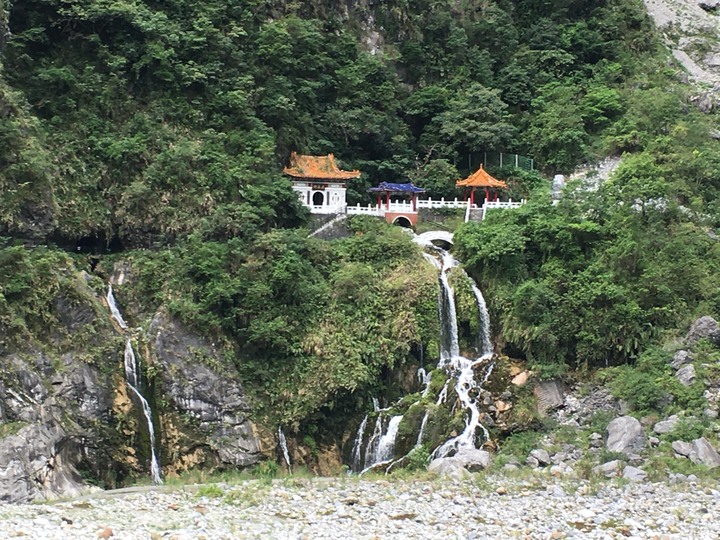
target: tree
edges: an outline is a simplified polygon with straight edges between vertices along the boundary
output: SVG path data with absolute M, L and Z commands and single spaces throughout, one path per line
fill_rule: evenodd
M 484 150 L 495 150 L 507 148 L 513 144 L 515 131 L 505 104 L 501 99 L 499 90 L 487 88 L 481 84 L 473 83 L 456 97 L 450 100 L 448 109 L 436 117 L 433 123 L 437 126 L 437 138 L 459 153 L 464 154 Z

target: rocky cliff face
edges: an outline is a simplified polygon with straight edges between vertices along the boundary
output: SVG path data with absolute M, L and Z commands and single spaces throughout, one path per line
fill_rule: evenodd
M 186 432 L 191 428 L 197 429 L 197 438 L 186 440 L 178 436 L 170 445 L 175 453 L 174 461 L 189 463 L 202 459 L 215 461 L 215 465 L 243 467 L 256 463 L 260 458 L 260 445 L 253 425 L 249 418 L 250 408 L 239 380 L 236 375 L 220 368 L 221 364 L 212 345 L 171 318 L 165 309 L 156 312 L 149 329 L 150 346 L 157 363 L 160 395 L 167 401 L 169 410 L 179 413 Z M 183 466 L 176 462 L 174 468 L 179 471 Z
M 687 73 L 687 78 L 698 86 L 698 94 L 695 98 L 696 105 L 704 112 L 709 112 L 720 104 L 717 96 L 720 89 L 720 3 L 715 0 L 645 0 L 646 7 L 674 57 Z
M 146 426 L 137 407 L 128 399 L 123 373 L 122 355 L 125 338 L 111 324 L 103 293 L 104 283 L 96 277 L 80 273 L 70 279 L 74 289 L 64 289 L 49 301 L 56 324 L 48 325 L 45 335 L 0 352 L 0 478 L 0 502 L 19 502 L 75 495 L 88 487 L 83 477 L 108 488 L 122 485 L 131 475 L 146 475 L 146 464 L 142 458 L 147 444 Z M 260 444 L 249 416 L 251 409 L 237 376 L 222 368 L 212 344 L 185 328 L 161 308 L 152 318 L 143 341 L 144 369 L 159 417 L 161 467 L 168 475 L 194 466 L 221 467 L 245 467 L 260 460 Z
M 0 439 L 0 500 L 8 502 L 24 502 L 40 498 L 51 498 L 76 494 L 83 486 L 76 468 L 93 455 L 94 468 L 98 470 L 106 469 L 109 464 L 102 461 L 104 453 L 96 450 L 104 444 L 105 430 L 111 423 L 112 385 L 109 378 L 98 370 L 84 363 L 71 353 L 65 354 L 55 365 L 44 353 L 33 354 L 13 354 L 0 359 L 5 369 L 3 379 L 0 383 L 0 432 L 5 436 Z

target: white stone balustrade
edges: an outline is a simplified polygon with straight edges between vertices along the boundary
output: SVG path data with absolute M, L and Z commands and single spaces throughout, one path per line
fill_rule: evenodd
M 474 205 L 470 206 L 468 201 L 458 200 L 459 199 L 449 200 L 441 199 L 437 200 L 429 199 L 416 201 L 416 210 L 413 210 L 413 202 L 391 202 L 389 208 L 384 204 L 362 206 L 358 204 L 354 206 L 347 205 L 329 206 L 307 206 L 312 214 L 337 214 L 344 213 L 354 215 L 361 215 L 384 216 L 386 212 L 399 213 L 416 213 L 419 208 L 458 208 L 467 209 L 466 216 L 467 221 L 470 209 L 482 209 L 483 220 L 487 210 L 498 209 L 506 209 L 519 208 L 527 201 L 487 201 L 482 206 Z

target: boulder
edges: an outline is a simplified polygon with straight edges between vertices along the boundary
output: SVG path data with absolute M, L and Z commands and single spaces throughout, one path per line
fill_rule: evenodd
M 465 469 L 459 461 L 454 459 L 454 457 L 448 458 L 439 458 L 432 460 L 428 466 L 428 471 L 442 477 L 454 480 L 461 480 L 466 479 L 471 476 L 471 473 Z
M 695 382 L 696 378 L 696 370 L 692 364 L 688 364 L 679 369 L 675 375 L 679 382 L 684 386 L 691 386 Z
M 226 368 L 211 345 L 168 315 L 162 308 L 154 317 L 149 329 L 152 349 L 159 364 L 159 381 L 162 385 L 164 398 L 179 412 L 193 420 L 205 440 L 193 441 L 193 447 L 202 446 L 212 451 L 222 463 L 242 468 L 257 463 L 260 458 L 260 443 L 255 433 L 255 429 L 249 418 L 250 408 L 238 377 Z
M 468 477 L 470 472 L 476 472 L 488 468 L 491 463 L 491 455 L 488 451 L 473 449 L 462 449 L 456 454 L 450 457 L 440 458 L 434 459 L 428 467 L 428 470 L 440 476 L 449 477 L 455 479 L 462 479 Z
M 486 469 L 490 466 L 492 458 L 491 454 L 489 452 L 482 450 L 473 450 L 463 449 L 451 458 L 457 461 L 466 469 L 471 472 L 475 472 Z
M 709 316 L 704 316 L 694 322 L 685 338 L 686 345 L 692 348 L 702 339 L 706 339 L 716 345 L 720 345 L 720 327 L 715 319 Z
M 720 9 L 720 0 L 699 0 L 698 5 L 704 10 L 710 12 Z
M 541 413 L 544 413 L 562 406 L 564 402 L 565 391 L 564 386 L 561 381 L 555 380 L 543 381 L 536 385 L 534 392 L 538 402 L 538 408 Z
M 645 436 L 643 432 L 642 426 L 638 420 L 631 416 L 621 416 L 611 421 L 607 427 L 607 434 L 606 447 L 608 451 L 617 452 L 621 452 L 627 454 L 643 449 L 645 445 Z
M 705 61 L 706 66 L 713 68 L 720 67 L 720 54 L 716 53 L 708 53 L 705 57 L 704 61 Z
M 623 471 L 623 478 L 624 478 L 633 482 L 644 482 L 647 478 L 647 473 L 639 468 L 627 465 Z
M 694 463 L 701 463 L 709 468 L 714 468 L 720 466 L 720 455 L 704 437 L 695 440 L 692 444 L 692 451 L 689 457 Z
M 526 371 L 522 371 L 514 376 L 512 380 L 511 379 L 511 384 L 515 385 L 516 386 L 522 386 L 526 384 L 528 380 L 530 374 Z
M 691 363 L 694 359 L 692 355 L 686 350 L 678 350 L 673 356 L 670 365 L 673 369 L 677 370 L 686 365 Z
M 689 457 L 693 451 L 693 444 L 683 441 L 673 441 L 671 445 L 674 452 L 680 456 Z
M 600 465 L 593 468 L 593 473 L 601 475 L 610 478 L 616 477 L 620 475 L 621 462 L 618 460 L 613 460 L 606 463 Z
M 679 417 L 676 415 L 672 415 L 666 419 L 655 424 L 652 430 L 657 434 L 665 434 L 671 432 L 675 427 L 679 421 Z
M 536 459 L 540 466 L 546 466 L 551 463 L 551 459 L 548 452 L 543 449 L 535 449 L 530 452 L 530 456 Z

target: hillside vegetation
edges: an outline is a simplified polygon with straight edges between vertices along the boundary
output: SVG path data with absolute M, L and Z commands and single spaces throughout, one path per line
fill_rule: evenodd
M 349 185 L 349 202 L 365 200 L 367 187 L 378 182 L 411 179 L 438 195 L 453 195 L 453 183 L 484 152 L 515 152 L 533 157 L 539 171 L 497 170 L 517 194 L 531 195 L 532 203 L 517 211 L 493 214 L 485 223 L 464 225 L 457 235 L 458 252 L 489 298 L 495 335 L 508 354 L 530 360 L 548 377 L 572 368 L 629 363 L 682 330 L 696 314 L 720 314 L 720 245 L 714 232 L 720 223 L 720 148 L 711 135 L 716 116 L 698 113 L 653 32 L 641 0 L 498 0 L 349 2 L 76 0 L 6 0 L 0 7 L 0 232 L 5 246 L 0 253 L 0 353 L 35 347 L 58 347 L 43 336 L 44 325 L 54 325 L 53 302 L 70 267 L 108 277 L 118 259 L 130 261 L 134 281 L 117 295 L 140 325 L 161 305 L 217 343 L 256 399 L 258 416 L 269 425 L 287 424 L 336 436 L 375 393 L 388 391 L 381 377 L 426 351 L 437 355 L 436 273 L 423 265 L 419 250 L 399 231 L 361 220 L 352 225 L 354 237 L 329 245 L 306 237 L 306 213 L 280 172 L 290 152 L 335 153 L 344 165 L 365 173 Z M 550 205 L 546 177 L 608 154 L 626 154 L 614 178 L 597 189 L 572 185 L 558 206 Z M 66 249 L 96 252 L 92 257 L 60 253 Z

